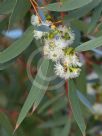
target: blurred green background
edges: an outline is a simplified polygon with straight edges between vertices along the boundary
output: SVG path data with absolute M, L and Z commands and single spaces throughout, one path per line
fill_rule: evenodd
M 31 110 L 14 135 L 17 136 L 82 136 L 82 135 L 74 119 L 65 92 L 66 85 L 64 84 L 56 90 L 56 88 L 51 90 L 51 92 L 49 88 L 55 84 L 59 83 L 62 80 L 58 79 L 50 83 L 45 96 L 35 112 L 31 115 Z M 0 64 L 0 136 L 12 136 L 13 131 L 15 127 L 18 116 L 23 105 L 26 99 L 32 84 L 28 77 L 27 72 L 27 62 L 32 52 L 40 47 L 42 47 L 42 43 L 33 39 L 29 47 L 25 50 L 19 56 L 14 58 L 10 61 L 4 64 Z M 79 92 L 79 97 L 84 104 L 85 101 L 86 107 L 80 102 L 82 112 L 86 122 L 87 126 L 86 132 L 86 136 L 102 136 L 102 47 L 88 51 L 80 53 L 80 57 L 83 63 L 83 69 L 79 78 L 75 80 L 78 88 L 85 97 L 84 98 Z M 64 24 L 70 24 L 74 31 L 76 35 L 76 39 L 72 47 L 76 47 L 80 44 L 87 41 L 95 38 L 102 35 L 102 2 L 94 0 L 92 2 L 78 9 L 76 9 L 64 13 Z M 11 5 L 9 4 L 10 0 L 0 0 L 0 52 L 12 45 L 12 43 L 21 38 L 26 29 L 31 25 L 30 22 L 31 15 L 35 13 L 31 5 L 26 6 L 18 8 L 18 14 L 10 22 L 9 18 L 15 2 L 12 0 Z M 33 60 L 30 70 L 33 78 L 35 78 L 39 61 L 43 55 L 41 51 Z M 58 12 L 46 12 L 55 18 L 60 19 L 62 15 Z M 54 1 L 49 1 L 40 1 L 40 5 L 44 5 L 51 2 L 56 2 Z M 93 114 L 92 111 L 91 106 L 96 111 Z M 86 97 L 89 101 L 87 101 L 86 102 Z M 89 102 L 93 105 L 90 106 Z M 4 4 L 4 8 L 3 8 L 2 4 Z

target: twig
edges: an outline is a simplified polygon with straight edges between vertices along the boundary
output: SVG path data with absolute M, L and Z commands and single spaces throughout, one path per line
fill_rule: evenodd
M 42 22 L 42 20 L 37 10 L 38 6 L 38 4 L 34 3 L 35 1 L 30 0 L 30 2 L 32 5 L 35 11 L 37 16 L 38 16 L 40 22 Z M 36 7 L 37 7 L 37 8 L 36 9 Z

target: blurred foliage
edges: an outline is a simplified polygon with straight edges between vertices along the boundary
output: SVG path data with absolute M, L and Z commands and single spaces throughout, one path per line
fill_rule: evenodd
M 30 19 L 32 14 L 36 14 L 29 0 L 0 0 L 0 136 L 12 136 L 15 128 L 17 129 L 14 134 L 16 136 L 59 136 L 85 136 L 85 132 L 87 136 L 102 136 L 102 112 L 99 114 L 102 108 L 98 108 L 97 111 L 94 111 L 94 105 L 98 104 L 102 105 L 102 47 L 101 49 L 102 41 L 102 0 L 63 0 L 59 1 L 55 0 L 42 0 L 36 1 L 43 8 L 39 8 L 40 14 L 43 19 L 45 14 L 50 14 L 54 20 L 63 20 L 63 24 L 70 24 L 74 31 L 76 36 L 75 41 L 73 45 L 76 51 L 80 52 L 80 57 L 84 63 L 83 68 L 81 74 L 77 79 L 68 81 L 63 81 L 58 78 L 50 82 L 42 79 L 40 76 L 43 71 L 43 76 L 48 78 L 55 75 L 51 68 L 54 64 L 48 60 L 42 59 L 43 55 L 41 51 L 33 58 L 30 67 L 28 63 L 29 56 L 32 56 L 32 53 L 42 47 L 43 43 L 40 41 L 36 41 L 33 37 L 33 26 L 31 26 Z M 19 29 L 23 31 L 23 35 L 19 38 L 14 38 L 6 35 L 6 32 L 14 30 Z M 27 69 L 30 69 L 31 74 L 34 79 L 33 84 L 32 83 L 28 76 Z M 58 83 L 62 83 L 58 88 L 54 85 L 60 84 Z M 36 112 L 31 112 L 34 110 Z

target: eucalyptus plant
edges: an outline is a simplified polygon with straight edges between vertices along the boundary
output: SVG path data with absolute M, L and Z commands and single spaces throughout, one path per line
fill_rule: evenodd
M 26 116 L 30 116 L 27 120 L 34 120 L 33 117 L 38 119 L 40 123 L 40 117 L 37 117 L 38 115 L 46 117 L 47 116 L 51 117 L 51 119 L 46 121 L 42 120 L 39 126 L 41 128 L 51 129 L 50 134 L 48 130 L 47 135 L 74 136 L 87 135 L 89 136 L 94 135 L 90 129 L 90 131 L 86 128 L 89 117 L 93 115 L 101 114 L 101 111 L 97 113 L 97 110 L 101 109 L 101 105 L 97 105 L 100 106 L 94 105 L 95 101 L 92 95 L 91 98 L 87 92 L 87 84 L 94 83 L 92 84 L 98 83 L 98 86 L 101 86 L 102 80 L 101 66 L 97 65 L 96 60 L 92 61 L 88 60 L 87 56 L 93 53 L 97 53 L 98 55 L 102 55 L 101 48 L 99 48 L 102 44 L 102 4 L 101 0 L 44 0 L 0 0 L 0 15 L 5 16 L 0 22 L 0 32 L 3 37 L 6 31 L 9 31 L 17 25 L 17 24 L 22 23 L 23 25 L 23 35 L 19 38 L 15 40 L 12 40 L 12 44 L 0 51 L 0 65 L 1 75 L 9 71 L 9 75 L 15 75 L 12 84 L 16 84 L 13 89 L 13 94 L 17 95 L 16 102 L 25 95 L 25 89 L 21 95 L 20 90 L 24 89 L 24 88 L 20 86 L 26 86 L 27 92 L 26 99 L 23 99 L 23 105 L 18 108 L 17 120 L 16 123 L 15 128 L 13 128 L 5 114 L 1 113 L 0 118 L 0 124 L 6 129 L 7 135 L 11 136 L 14 130 L 14 135 L 28 135 L 23 132 L 20 126 L 22 122 L 22 126 L 23 126 Z M 20 59 L 22 55 L 25 60 L 25 72 L 22 76 L 18 74 L 15 66 L 15 63 L 19 69 L 21 66 L 16 64 L 16 62 Z M 96 72 L 98 76 L 94 81 L 89 79 L 88 80 L 89 70 L 91 66 L 91 70 Z M 23 85 L 19 84 L 19 78 L 26 76 L 27 80 L 26 84 L 23 78 Z M 38 133 L 38 131 L 36 135 L 46 135 L 43 133 Z M 32 69 L 36 71 L 36 72 L 32 74 Z M 14 97 L 11 95 L 11 100 Z M 20 94 L 18 96 L 17 92 Z

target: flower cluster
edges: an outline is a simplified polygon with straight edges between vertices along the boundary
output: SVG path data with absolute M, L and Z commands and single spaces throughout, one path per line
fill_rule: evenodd
M 66 47 L 68 48 L 63 49 L 64 54 L 63 58 L 62 58 L 58 61 L 57 61 L 54 70 L 55 68 L 55 71 L 56 75 L 60 76 L 62 78 L 66 79 L 71 78 L 75 78 L 79 76 L 81 70 L 80 67 L 82 66 L 81 62 L 80 62 L 78 57 L 74 51 L 75 50 L 71 47 Z
M 44 56 L 51 60 L 55 62 L 54 70 L 55 70 L 56 75 L 64 79 L 73 78 L 75 78 L 79 76 L 81 70 L 80 67 L 82 66 L 81 62 L 80 62 L 77 54 L 71 46 L 74 41 L 75 37 L 75 35 L 72 31 L 70 27 L 64 26 L 63 25 L 55 26 L 50 20 L 46 20 L 46 22 L 39 22 L 39 21 L 38 17 L 33 15 L 31 21 L 31 22 L 34 26 L 38 25 L 36 26 L 44 25 L 50 28 L 50 31 L 48 32 L 43 32 L 34 30 L 34 36 L 36 39 L 40 39 L 43 38 L 44 44 L 43 50 Z
M 52 22 L 48 20 L 46 20 L 46 22 L 41 21 L 43 22 L 40 21 L 38 16 L 32 15 L 31 19 L 31 23 L 34 27 L 38 27 L 43 25 L 44 26 L 50 27 L 48 26 L 50 26 Z M 38 40 L 45 36 L 48 32 L 44 32 L 39 30 L 35 30 L 34 28 L 34 37 L 37 41 Z

